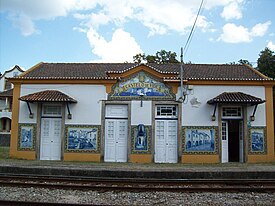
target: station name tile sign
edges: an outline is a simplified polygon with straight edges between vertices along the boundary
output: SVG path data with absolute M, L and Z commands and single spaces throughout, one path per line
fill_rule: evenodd
M 109 99 L 140 99 L 141 97 L 145 99 L 175 99 L 175 95 L 172 92 L 170 87 L 162 82 L 149 75 L 144 72 L 139 72 L 139 73 L 129 78 L 123 80 L 117 83 L 112 87 L 112 91 L 109 95 Z

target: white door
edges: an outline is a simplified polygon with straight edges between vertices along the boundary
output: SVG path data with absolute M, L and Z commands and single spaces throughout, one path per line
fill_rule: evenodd
M 127 162 L 127 142 L 128 124 L 128 120 L 122 119 L 123 120 L 115 119 L 106 119 L 105 122 L 105 150 L 104 161 L 107 162 Z
M 244 156 L 243 152 L 244 154 L 243 147 L 244 147 L 243 140 L 244 142 L 243 137 L 243 122 L 242 119 L 239 123 L 239 159 L 242 164 L 244 161 Z
M 106 105 L 105 126 L 105 144 L 104 157 L 104 161 L 109 162 L 127 162 L 127 150 L 128 128 L 128 105 Z
M 228 154 L 228 122 L 226 121 L 222 121 L 222 131 L 221 129 L 222 135 L 221 133 L 222 141 L 222 163 L 225 163 L 229 161 Z
M 61 158 L 61 118 L 42 118 L 41 121 L 41 133 L 40 160 L 60 160 Z
M 177 120 L 156 120 L 155 123 L 156 124 L 155 129 L 155 162 L 158 163 L 177 163 Z

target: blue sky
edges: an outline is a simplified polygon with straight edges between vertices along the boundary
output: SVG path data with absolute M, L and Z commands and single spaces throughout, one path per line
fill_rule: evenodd
M 176 52 L 179 59 L 180 53 L 180 48 L 185 46 L 186 41 L 196 16 L 201 0 L 87 0 L 0 0 L 0 73 L 16 65 L 27 69 L 40 62 L 132 62 L 132 56 L 138 53 L 153 54 L 162 49 Z M 219 64 L 232 62 L 236 62 L 241 59 L 245 59 L 253 63 L 257 61 L 260 51 L 267 47 L 275 51 L 275 0 L 204 0 L 203 8 L 198 19 L 197 25 L 190 45 L 184 56 L 184 61 L 195 63 L 215 63 Z

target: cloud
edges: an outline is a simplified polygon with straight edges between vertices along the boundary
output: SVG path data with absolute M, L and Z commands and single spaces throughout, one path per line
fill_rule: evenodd
M 275 51 L 275 43 L 274 43 L 271 41 L 269 41 L 267 45 L 267 46 L 270 50 Z
M 149 0 L 141 0 L 137 1 L 133 0 L 57 0 L 27 0 L 23 1 L 17 0 L 1 0 L 0 12 L 7 12 L 10 14 L 17 16 L 25 16 L 27 21 L 32 21 L 33 28 L 33 32 L 36 32 L 35 21 L 42 20 L 53 20 L 57 17 L 64 17 L 71 14 L 73 17 L 80 21 L 80 26 L 88 28 L 98 28 L 102 25 L 112 24 L 117 28 L 122 28 L 124 24 L 130 21 L 136 21 L 142 23 L 149 31 L 149 35 L 163 35 L 173 31 L 181 33 L 185 33 L 189 31 L 192 26 L 200 4 L 200 1 L 188 0 Z M 228 19 L 233 18 L 239 18 L 241 15 L 240 5 L 245 0 L 208 0 L 204 6 L 206 11 L 218 7 L 224 7 L 223 16 Z M 204 31 L 211 31 L 212 23 L 202 13 L 196 26 Z M 22 23 L 20 28 L 23 32 L 25 23 Z M 16 19 L 11 19 L 12 21 L 16 21 Z
M 28 36 L 34 33 L 39 33 L 39 31 L 35 29 L 35 27 L 31 19 L 27 16 L 23 14 L 19 14 L 21 15 L 11 15 L 8 17 L 12 22 L 13 26 L 20 29 L 23 36 Z
M 238 19 L 242 18 L 242 14 L 240 6 L 240 3 L 235 1 L 232 2 L 225 6 L 222 13 L 221 14 L 222 17 L 226 20 L 234 19 Z
M 124 61 L 132 62 L 133 60 L 133 56 L 139 53 L 143 53 L 143 52 L 138 44 L 135 40 L 130 34 L 130 33 L 123 31 L 125 30 L 119 29 L 115 30 L 113 34 L 112 39 L 108 42 L 93 29 L 91 28 L 87 33 L 87 37 L 92 48 L 92 52 L 99 57 L 100 57 L 100 59 L 94 61 L 97 62 L 126 62 Z
M 251 30 L 250 32 L 249 29 L 241 25 L 240 26 L 236 26 L 236 25 L 232 23 L 228 23 L 223 26 L 223 32 L 218 39 L 218 41 L 222 41 L 228 43 L 245 43 L 250 42 L 252 41 L 254 37 L 260 37 L 266 34 L 267 31 L 271 23 L 270 21 L 266 21 L 268 22 L 256 24 Z
M 261 36 L 265 35 L 268 29 L 271 24 L 271 21 L 268 21 L 262 24 L 261 23 L 257 24 L 252 28 L 251 35 L 254 36 Z
M 12 23 L 15 27 L 19 28 L 22 34 L 23 35 L 27 36 L 37 32 L 38 31 L 35 27 L 34 21 L 43 20 L 53 20 L 57 17 L 62 17 L 67 16 L 70 12 L 81 9 L 82 10 L 94 8 L 96 5 L 94 1 L 84 0 L 38 0 L 40 1 L 34 0 L 27 0 L 23 1 L 19 0 L 1 0 L 0 12 L 8 12 L 8 18 Z

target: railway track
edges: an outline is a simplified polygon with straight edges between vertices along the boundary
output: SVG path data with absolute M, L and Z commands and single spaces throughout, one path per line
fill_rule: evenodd
M 158 179 L 124 178 L 95 178 L 55 176 L 44 176 L 22 175 L 16 175 L 0 174 L 0 186 L 19 187 L 46 188 L 54 189 L 77 190 L 113 191 L 148 192 L 156 191 L 179 192 L 190 192 L 188 193 L 197 192 L 258 192 L 262 193 L 267 192 L 275 192 L 275 179 Z M 35 205 L 62 205 L 66 206 L 75 205 L 84 205 L 82 204 L 54 203 L 46 202 L 29 202 L 17 200 L 16 201 L 0 200 L 0 205 L 26 205 L 30 206 Z
M 4 186 L 21 187 L 38 187 L 49 188 L 64 189 L 87 190 L 98 190 L 137 191 L 159 191 L 182 192 L 193 192 L 204 191 L 213 192 L 217 191 L 222 192 L 235 192 L 239 191 L 244 192 L 262 192 L 275 191 L 275 179 L 155 179 L 133 178 L 95 178 L 55 176 L 43 176 L 21 175 L 8 175 L 2 174 L 0 177 L 0 185 Z

